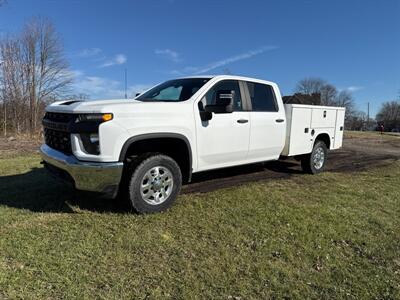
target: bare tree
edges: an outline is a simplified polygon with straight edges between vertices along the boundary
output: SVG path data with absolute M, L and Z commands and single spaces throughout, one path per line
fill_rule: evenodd
M 337 106 L 341 106 L 346 108 L 346 126 L 355 127 L 360 127 L 351 125 L 355 123 L 359 124 L 364 119 L 361 113 L 357 113 L 355 110 L 354 100 L 352 94 L 346 90 L 339 91 L 335 86 L 320 78 L 306 78 L 299 81 L 295 89 L 295 94 L 286 98 L 290 99 L 297 99 L 299 103 L 316 105 Z
M 350 115 L 355 111 L 354 99 L 352 95 L 349 91 L 345 90 L 342 90 L 337 94 L 335 102 L 337 106 L 346 107 L 346 113 Z
M 299 81 L 295 89 L 295 93 L 300 94 L 312 96 L 310 95 L 319 95 L 319 99 L 318 103 L 312 103 L 319 105 L 334 105 L 336 97 L 338 93 L 336 87 L 335 87 L 324 80 L 319 78 L 306 78 Z
M 29 94 L 29 106 L 30 114 L 29 119 L 31 132 L 35 132 L 37 128 L 37 122 L 39 115 L 39 111 L 40 103 L 50 98 L 57 98 L 67 91 L 66 88 L 71 84 L 72 80 L 71 74 L 68 70 L 68 65 L 63 55 L 62 45 L 53 25 L 48 19 L 40 18 L 35 18 L 26 24 L 21 37 L 22 54 L 23 64 L 25 68 L 26 82 Z
M 61 42 L 52 24 L 48 19 L 42 18 L 34 18 L 25 25 L 23 31 L 19 36 L 6 38 L 0 41 L 0 99 L 3 104 L 3 113 L 7 115 L 4 119 L 4 128 L 7 128 L 8 119 L 12 121 L 12 128 L 18 132 L 22 128 L 29 129 L 32 134 L 37 130 L 39 121 L 45 104 L 61 97 L 68 91 L 68 87 L 72 81 L 72 76 L 68 69 L 68 65 L 63 55 L 63 51 Z
M 346 112 L 346 128 L 349 130 L 355 130 L 360 131 L 365 129 L 365 127 L 367 120 L 367 115 L 365 112 L 359 111 L 355 111 L 351 114 L 349 115 L 348 116 Z
M 322 89 L 327 83 L 326 81 L 320 78 L 308 77 L 310 78 L 306 78 L 299 81 L 295 89 L 295 93 L 306 94 L 304 95 L 320 94 Z
M 4 115 L 3 126 L 4 133 L 6 133 L 8 118 L 11 118 L 13 128 L 18 132 L 20 131 L 22 119 L 24 119 L 21 114 L 24 109 L 24 106 L 26 98 L 26 88 L 24 85 L 24 80 L 23 65 L 21 59 L 21 49 L 19 41 L 17 38 L 5 38 L 0 45 L 0 55 L 1 59 L 0 74 L 0 81 L 1 91 L 0 98 L 3 103 L 3 111 Z
M 340 106 L 344 106 L 348 109 L 353 108 L 354 104 L 354 100 L 350 92 L 344 90 L 339 92 L 335 86 L 320 78 L 306 78 L 299 81 L 295 89 L 295 94 L 301 94 L 310 96 L 313 95 L 319 95 L 320 97 L 319 103 L 313 103 L 313 104 L 333 106 L 339 105 Z
M 336 87 L 331 84 L 327 83 L 321 89 L 321 105 L 333 106 L 337 105 L 336 96 L 337 98 L 338 92 L 338 91 Z
M 392 101 L 383 103 L 381 108 L 376 117 L 378 123 L 383 123 L 384 125 L 386 130 L 399 129 L 400 129 L 400 100 L 398 101 Z

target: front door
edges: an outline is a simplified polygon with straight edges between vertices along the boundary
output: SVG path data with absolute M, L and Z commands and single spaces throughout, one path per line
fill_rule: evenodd
M 212 113 L 212 120 L 206 121 L 197 120 L 196 128 L 197 132 L 198 168 L 200 170 L 220 168 L 239 164 L 245 162 L 247 158 L 249 144 L 250 128 L 249 112 L 243 110 L 242 94 L 239 86 L 239 82 L 235 80 L 224 80 L 215 84 L 206 94 L 199 104 L 199 109 L 208 104 L 214 104 L 217 92 L 223 90 L 233 90 L 235 94 L 232 113 Z

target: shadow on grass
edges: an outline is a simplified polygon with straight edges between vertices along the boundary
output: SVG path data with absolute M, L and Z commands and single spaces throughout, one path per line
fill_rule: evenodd
M 103 198 L 98 194 L 73 190 L 73 188 L 62 182 L 53 178 L 44 168 L 34 168 L 25 173 L 0 177 L 0 205 L 4 205 L 12 208 L 25 209 L 35 212 L 49 212 L 74 213 L 78 209 L 96 212 L 102 212 L 125 213 L 130 212 L 130 208 L 127 202 L 120 197 L 116 199 L 109 199 Z M 210 185 L 210 181 L 221 182 L 232 177 L 241 178 L 246 182 L 250 182 L 258 179 L 261 171 L 264 175 L 261 177 L 272 178 L 287 176 L 290 174 L 301 172 L 292 168 L 298 164 L 291 162 L 284 161 L 282 162 L 270 162 L 262 164 L 255 164 L 199 173 L 193 175 L 193 183 L 203 185 L 202 189 L 206 189 Z M 221 188 L 228 185 L 233 186 L 232 182 L 221 185 Z M 197 188 L 193 185 L 195 193 Z M 188 184 L 189 190 L 191 184 Z
M 298 168 L 299 164 L 294 161 L 271 161 L 263 163 L 258 163 L 246 165 L 208 171 L 193 174 L 192 183 L 197 183 L 210 180 L 227 178 L 241 175 L 245 176 L 261 172 L 265 172 L 270 178 L 282 177 L 281 174 L 285 175 L 284 176 L 292 174 L 301 174 L 305 173 Z
M 97 194 L 78 191 L 60 181 L 55 179 L 43 168 L 35 168 L 25 173 L 0 177 L 0 205 L 4 205 L 12 208 L 25 209 L 35 212 L 48 212 L 75 213 L 74 207 L 95 212 L 128 212 L 129 208 L 119 199 L 106 199 Z

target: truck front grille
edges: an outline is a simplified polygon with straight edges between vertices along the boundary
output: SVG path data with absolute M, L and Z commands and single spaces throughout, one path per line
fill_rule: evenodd
M 45 142 L 49 147 L 67 154 L 72 154 L 71 140 L 70 135 L 71 135 L 68 129 L 70 121 L 73 121 L 76 115 L 63 113 L 57 113 L 47 112 L 44 118 L 42 123 L 44 128 L 44 136 Z
M 54 149 L 65 153 L 70 154 L 72 153 L 70 133 L 62 131 L 59 131 L 48 128 L 44 128 L 44 133 L 45 143 L 50 147 Z

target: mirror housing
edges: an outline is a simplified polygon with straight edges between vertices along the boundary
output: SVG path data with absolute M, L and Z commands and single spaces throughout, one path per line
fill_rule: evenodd
M 208 121 L 212 119 L 212 112 L 206 111 L 205 111 L 202 100 L 198 104 L 198 105 L 200 116 L 201 121 L 204 122 Z
M 215 104 L 211 105 L 206 105 L 205 107 L 205 111 L 207 112 L 222 113 L 232 113 L 233 111 L 233 101 L 235 97 L 235 91 L 231 90 L 218 90 L 216 94 L 216 99 Z
M 206 121 L 208 121 L 212 119 L 212 112 L 208 111 L 200 111 L 200 116 L 201 120 L 205 122 Z

